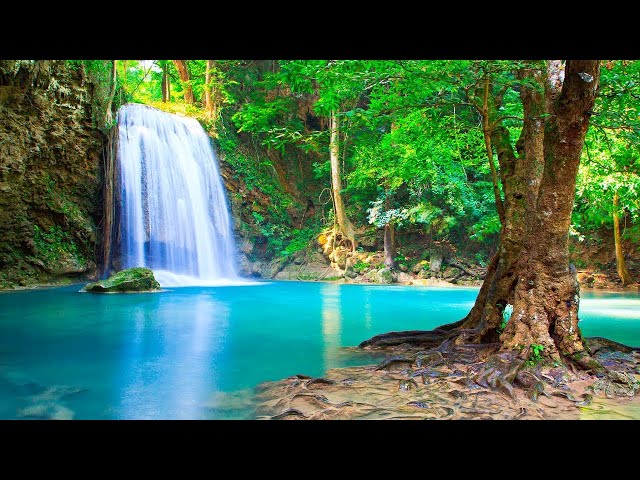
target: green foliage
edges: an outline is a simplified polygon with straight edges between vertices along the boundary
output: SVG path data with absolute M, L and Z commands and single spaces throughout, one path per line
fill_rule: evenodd
M 630 225 L 624 229 L 625 237 L 640 241 L 640 151 L 640 84 L 637 80 L 640 70 L 640 61 L 607 61 L 601 70 L 600 90 L 594 109 L 597 114 L 591 120 L 591 126 L 587 132 L 577 183 L 576 202 L 572 217 L 572 230 L 577 235 L 584 235 L 601 228 L 611 229 L 613 224 L 613 197 L 616 192 L 619 196 L 619 214 L 622 225 Z
M 34 225 L 34 241 L 37 255 L 48 263 L 57 262 L 61 256 L 71 256 L 80 259 L 81 255 L 76 245 L 68 233 L 62 230 L 61 227 L 56 225 L 45 231 L 36 225 Z
M 291 231 L 292 237 L 282 252 L 282 256 L 288 256 L 298 252 L 307 248 L 311 245 L 314 238 L 316 238 L 319 232 L 317 228 L 308 227 L 310 228 L 298 229 L 294 229 Z
M 432 241 L 445 240 L 455 245 L 465 244 L 479 252 L 477 259 L 483 265 L 502 228 L 494 205 L 494 197 L 478 110 L 471 105 L 480 99 L 482 79 L 491 74 L 493 92 L 504 94 L 500 113 L 514 145 L 522 127 L 521 87 L 530 80 L 517 79 L 516 70 L 531 63 L 508 60 L 287 60 L 276 61 L 218 60 L 211 72 L 212 84 L 220 93 L 221 119 L 208 119 L 203 109 L 206 60 L 187 60 L 196 104 L 187 106 L 182 100 L 184 87 L 171 60 L 119 60 L 116 103 L 139 102 L 199 119 L 208 131 L 218 131 L 216 140 L 225 160 L 248 189 L 269 196 L 267 209 L 251 212 L 257 235 L 266 237 L 268 253 L 285 256 L 302 249 L 305 241 L 312 242 L 309 225 L 293 225 L 290 214 L 301 207 L 283 187 L 271 159 L 258 151 L 258 145 L 279 151 L 285 159 L 300 154 L 300 171 L 312 170 L 314 178 L 300 179 L 297 188 L 308 197 L 317 196 L 324 186 L 330 187 L 328 116 L 334 111 L 340 122 L 340 146 L 346 211 L 357 228 L 367 224 L 379 229 L 392 222 L 400 235 L 417 232 Z M 603 65 L 600 89 L 578 176 L 572 235 L 580 240 L 588 238 L 591 231 L 612 226 L 612 197 L 618 192 L 624 238 L 640 242 L 640 81 L 640 61 L 614 61 Z M 111 62 L 99 60 L 69 61 L 71 65 L 109 83 Z M 163 68 L 171 80 L 171 101 L 163 104 L 161 86 Z M 322 211 L 324 222 L 331 222 L 333 213 Z M 248 136 L 254 146 L 246 148 Z
M 526 365 L 533 366 L 539 363 L 544 359 L 542 355 L 545 349 L 544 345 L 536 344 L 535 343 L 530 345 L 530 354 L 526 362 Z
M 368 269 L 370 268 L 370 264 L 364 261 L 360 260 L 358 260 L 353 266 L 354 271 L 357 273 L 363 273 Z

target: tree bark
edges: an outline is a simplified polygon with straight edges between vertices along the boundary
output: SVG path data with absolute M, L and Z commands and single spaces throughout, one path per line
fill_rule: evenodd
M 395 234 L 395 226 L 392 219 L 384 227 L 384 262 L 386 267 L 395 269 L 396 267 L 395 259 L 396 255 Z M 389 210 L 391 206 L 391 202 L 390 193 L 387 191 L 385 195 L 385 209 Z
M 491 144 L 496 148 L 500 169 L 500 177 L 504 192 L 504 201 L 496 199 L 497 208 L 503 207 L 502 227 L 499 246 L 487 269 L 487 273 L 473 309 L 465 319 L 463 327 L 474 332 L 466 341 L 479 342 L 493 342 L 498 340 L 498 330 L 502 320 L 502 312 L 507 304 L 512 304 L 514 288 L 517 278 L 515 271 L 524 242 L 525 234 L 525 220 L 535 207 L 535 201 L 542 172 L 543 121 L 541 116 L 544 112 L 544 77 L 540 68 L 529 68 L 518 73 L 520 78 L 531 83 L 524 83 L 520 91 L 525 117 L 521 137 L 517 144 L 520 148 L 518 157 L 512 146 L 509 133 L 497 116 L 500 104 L 483 101 L 486 110 L 491 115 L 485 125 L 495 125 L 488 132 L 491 138 Z
M 113 121 L 112 108 L 113 100 L 115 96 L 116 87 L 117 81 L 117 61 L 112 59 L 112 71 L 111 86 L 107 104 L 105 110 L 105 128 L 107 131 L 111 128 Z
M 496 118 L 496 126 L 490 132 L 492 144 L 497 150 L 504 193 L 504 221 L 498 249 L 488 268 L 486 277 L 475 304 L 461 326 L 466 335 L 459 336 L 457 342 L 500 342 L 502 350 L 517 350 L 526 358 L 532 344 L 544 345 L 546 354 L 554 357 L 574 355 L 584 350 L 578 323 L 579 292 L 574 269 L 569 266 L 567 243 L 578 166 L 599 77 L 599 63 L 595 61 L 568 61 L 566 67 L 566 79 L 560 62 L 551 61 L 545 74 L 538 68 L 528 68 L 519 72 L 519 78 L 528 80 L 520 87 L 525 117 L 520 139 L 516 144 L 519 156 L 515 156 L 506 130 Z M 507 304 L 513 304 L 513 313 L 504 331 L 500 333 L 503 310 Z
M 485 143 L 485 147 L 491 172 L 495 204 L 501 223 L 504 224 L 505 218 L 505 208 L 501 198 L 498 179 L 498 173 L 493 158 L 493 150 L 491 137 L 493 132 L 491 126 L 491 112 L 489 108 L 489 100 L 491 81 L 489 75 L 486 75 L 484 83 L 483 94 L 482 119 L 483 119 L 483 135 Z
M 613 211 L 614 233 L 615 252 L 616 258 L 617 272 L 623 286 L 625 286 L 633 282 L 632 278 L 627 268 L 622 247 L 619 220 L 619 196 L 616 190 L 613 199 Z
M 194 104 L 194 98 L 193 89 L 191 83 L 191 75 L 187 64 L 185 60 L 172 60 L 177 69 L 184 89 L 184 99 L 186 103 L 190 104 Z
M 523 82 L 521 92 L 525 116 L 521 137 L 516 144 L 520 157 L 514 162 L 508 138 L 498 119 L 493 122 L 497 127 L 491 130 L 491 140 L 498 153 L 504 196 L 505 217 L 498 250 L 489 264 L 485 280 L 472 309 L 465 319 L 427 331 L 393 332 L 378 336 L 361 343 L 361 347 L 397 345 L 410 342 L 426 349 L 454 339 L 457 344 L 472 342 L 493 343 L 503 352 L 509 352 L 525 359 L 542 347 L 542 355 L 557 360 L 568 357 L 585 368 L 603 368 L 587 354 L 578 323 L 579 291 L 575 267 L 569 264 L 568 240 L 578 167 L 600 76 L 599 60 L 570 60 L 564 65 L 558 61 L 548 61 L 543 89 L 540 83 L 544 76 L 539 68 L 528 68 L 520 73 L 534 82 Z M 505 302 L 510 301 L 513 311 L 502 333 L 500 324 Z
M 527 357 L 531 344 L 544 345 L 544 353 L 550 357 L 570 356 L 575 357 L 585 351 L 578 323 L 579 291 L 575 268 L 568 262 L 568 232 L 570 226 L 578 167 L 599 80 L 599 60 L 568 60 L 563 73 L 559 62 L 550 62 L 547 74 L 547 101 L 549 117 L 545 125 L 543 149 L 544 157 L 544 169 L 535 207 L 530 215 L 525 242 L 518 264 L 512 316 L 500 338 L 503 350 L 521 349 L 521 356 Z
M 211 72 L 214 67 L 214 63 L 213 60 L 206 60 L 205 83 L 205 114 L 207 118 L 211 119 L 214 115 L 214 104 L 213 100 L 212 89 Z
M 332 110 L 330 120 L 330 158 L 331 170 L 332 190 L 334 201 L 336 219 L 341 233 L 350 241 L 353 252 L 357 247 L 355 236 L 354 229 L 346 214 L 342 196 L 342 190 L 341 173 L 339 157 L 339 122 L 334 110 Z
M 166 62 L 168 61 L 164 60 L 162 66 L 162 71 L 163 71 L 161 87 L 162 89 L 162 103 L 170 102 L 170 78 L 168 72 L 169 65 Z

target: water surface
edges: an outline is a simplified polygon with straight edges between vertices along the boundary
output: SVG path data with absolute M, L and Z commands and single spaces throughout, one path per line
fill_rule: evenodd
M 172 288 L 158 294 L 92 295 L 77 292 L 80 286 L 0 293 L 0 418 L 156 419 L 252 418 L 250 395 L 256 384 L 300 373 L 319 377 L 328 368 L 370 363 L 371 358 L 341 347 L 353 346 L 374 335 L 394 330 L 427 329 L 462 318 L 473 304 L 478 288 L 441 288 L 353 285 L 276 281 L 248 286 L 198 287 Z M 581 326 L 586 336 L 604 336 L 627 344 L 640 345 L 640 294 L 583 292 L 581 306 Z

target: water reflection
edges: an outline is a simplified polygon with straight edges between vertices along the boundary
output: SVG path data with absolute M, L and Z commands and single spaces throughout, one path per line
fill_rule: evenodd
M 210 367 L 221 353 L 222 345 L 228 326 L 229 308 L 223 303 L 215 300 L 211 295 L 201 294 L 194 298 L 185 298 L 179 303 L 160 302 L 155 310 L 140 306 L 132 312 L 134 328 L 130 342 L 125 344 L 121 360 L 122 383 L 119 417 L 145 419 L 158 418 L 196 419 L 207 418 L 201 404 L 216 387 L 218 372 Z
M 340 337 L 342 326 L 341 299 L 340 301 L 341 289 L 339 284 L 327 284 L 322 285 L 320 292 L 322 303 L 322 325 L 323 347 L 323 363 L 325 369 L 333 368 L 338 366 L 336 359 L 341 343 Z
M 364 310 L 364 324 L 366 331 L 370 331 L 372 324 L 372 320 L 371 297 L 371 289 L 364 289 L 364 300 L 363 304 Z

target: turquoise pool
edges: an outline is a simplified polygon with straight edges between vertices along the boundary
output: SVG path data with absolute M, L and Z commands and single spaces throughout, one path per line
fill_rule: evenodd
M 94 295 L 78 292 L 79 286 L 0 293 L 0 418 L 151 419 L 193 419 L 252 418 L 251 391 L 257 384 L 299 373 L 321 375 L 328 368 L 369 363 L 370 357 L 343 349 L 379 333 L 395 330 L 428 329 L 462 318 L 472 306 L 479 289 L 352 285 L 304 282 L 271 282 L 248 286 L 172 288 L 158 294 Z M 640 294 L 584 292 L 581 307 L 582 330 L 588 336 L 605 336 L 627 344 L 640 345 Z

